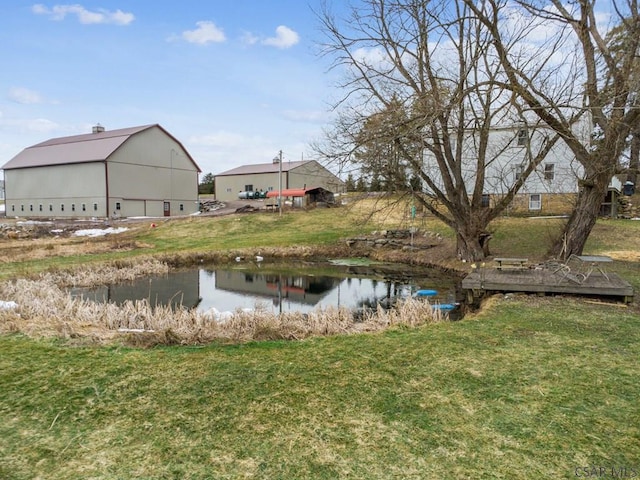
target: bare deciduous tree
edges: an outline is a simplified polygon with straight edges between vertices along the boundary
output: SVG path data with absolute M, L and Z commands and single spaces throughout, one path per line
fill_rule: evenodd
M 324 144 L 315 146 L 320 153 L 344 164 L 372 167 L 372 158 L 406 172 L 387 179 L 398 190 L 411 190 L 419 179 L 424 187 L 415 197 L 426 209 L 456 230 L 458 257 L 477 261 L 489 254 L 487 225 L 507 208 L 526 180 L 558 142 L 559 134 L 527 110 L 528 106 L 511 87 L 491 27 L 474 17 L 473 10 L 463 0 L 364 0 L 341 24 L 327 8 L 319 16 L 328 38 L 324 51 L 334 59 L 334 67 L 344 68 L 346 75 L 342 88 L 346 95 L 335 106 L 342 113 Z M 548 64 L 554 48 L 539 49 L 547 56 L 530 57 L 532 52 L 519 48 L 517 43 L 531 34 L 531 27 L 523 22 L 511 25 L 510 38 L 502 45 L 513 55 L 519 55 L 519 63 L 537 72 L 536 80 L 542 82 L 550 78 Z M 378 153 L 382 144 L 389 144 L 392 158 L 363 157 L 363 149 Z M 525 142 L 517 135 L 524 130 Z M 518 174 L 514 175 L 514 165 L 518 166 Z M 494 193 L 487 203 L 487 193 Z M 406 185 L 398 185 L 400 178 Z
M 541 82 L 535 69 L 522 69 L 521 58 L 504 32 L 504 23 L 509 22 L 507 0 L 465 0 L 465 4 L 483 24 L 489 33 L 507 77 L 505 86 L 544 123 L 558 133 L 584 168 L 577 204 L 566 224 L 563 234 L 551 252 L 559 257 L 580 254 L 595 223 L 602 203 L 621 156 L 629 146 L 630 140 L 637 131 L 640 120 L 640 100 L 637 93 L 638 79 L 637 61 L 640 50 L 640 19 L 637 0 L 610 0 L 606 2 L 594 0 L 579 0 L 568 2 L 557 0 L 515 0 L 518 10 L 534 23 L 544 23 L 551 38 L 561 39 L 565 48 L 573 46 L 572 50 L 562 50 L 567 62 L 558 71 L 553 83 Z M 576 132 L 574 120 L 578 117 L 588 118 L 592 125 L 590 138 L 586 141 Z M 607 30 L 615 26 L 619 37 L 625 40 L 617 44 L 606 41 Z M 596 7 L 605 3 L 611 19 L 604 25 Z M 572 88 L 558 89 L 558 85 L 567 85 L 565 79 L 572 79 Z

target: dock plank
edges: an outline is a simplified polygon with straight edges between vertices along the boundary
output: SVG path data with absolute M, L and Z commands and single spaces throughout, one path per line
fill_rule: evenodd
M 462 288 L 475 294 L 483 292 L 513 292 L 578 295 L 623 297 L 628 302 L 632 301 L 634 294 L 633 287 L 627 282 L 614 273 L 609 273 L 605 276 L 600 274 L 593 273 L 582 283 L 572 282 L 570 278 L 546 269 L 507 270 L 487 269 L 482 269 L 471 272 L 462 282 Z

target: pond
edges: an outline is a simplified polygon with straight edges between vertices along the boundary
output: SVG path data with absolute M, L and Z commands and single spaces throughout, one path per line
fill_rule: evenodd
M 196 308 L 204 312 L 213 309 L 223 312 L 260 307 L 274 313 L 295 312 L 307 313 L 317 308 L 340 307 L 359 309 L 392 304 L 395 300 L 415 295 L 418 290 L 436 290 L 436 294 L 428 299 L 433 303 L 448 304 L 463 303 L 458 279 L 437 269 L 415 268 L 405 265 L 383 264 L 355 264 L 345 261 L 337 261 L 333 263 L 277 264 L 248 263 L 243 265 L 223 266 L 202 266 L 174 271 L 165 275 L 141 278 L 136 281 L 90 288 L 74 288 L 70 294 L 95 301 L 121 304 L 128 300 L 134 301 L 146 299 L 153 305 L 166 305 Z

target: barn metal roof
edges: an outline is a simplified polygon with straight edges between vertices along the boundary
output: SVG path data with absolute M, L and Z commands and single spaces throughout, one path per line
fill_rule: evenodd
M 172 136 L 158 124 L 140 126 L 113 130 L 106 130 L 102 132 L 55 138 L 37 144 L 26 148 L 3 166 L 4 170 L 24 168 L 105 161 L 114 152 L 132 136 L 145 130 L 155 127 L 159 128 L 182 146 L 180 142 Z M 183 148 L 198 171 L 202 171 L 183 146 Z
M 245 175 L 248 174 L 277 173 L 280 171 L 279 163 L 270 163 L 244 165 L 218 174 L 215 176 Z M 285 172 L 314 161 L 313 159 L 304 161 L 282 162 L 282 171 Z

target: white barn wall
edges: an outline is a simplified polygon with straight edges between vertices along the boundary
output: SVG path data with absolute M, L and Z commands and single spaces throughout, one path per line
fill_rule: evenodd
M 9 200 L 5 206 L 7 215 L 12 215 L 28 217 L 49 217 L 104 216 L 106 212 L 105 196 L 106 190 L 104 163 L 100 162 L 75 165 L 60 165 L 53 167 L 49 166 L 10 170 L 5 171 L 5 184 L 9 191 Z M 84 204 L 85 210 L 81 210 Z
M 292 169 L 289 173 L 290 188 L 302 188 L 306 186 L 306 188 L 320 187 L 335 193 L 343 193 L 344 189 L 344 183 L 337 177 L 318 163 L 313 161 Z
M 277 191 L 279 186 L 278 173 L 270 173 L 250 174 L 221 176 L 215 177 L 215 196 L 217 200 L 223 201 L 231 201 L 238 200 L 238 193 L 245 190 L 246 185 L 253 185 L 253 191 L 257 191 L 261 190 L 265 192 L 272 191 Z M 283 189 L 286 188 L 287 176 L 287 172 L 282 172 L 282 181 Z
M 23 151 L 10 162 L 10 168 L 4 170 L 7 198 L 6 215 L 30 217 L 86 217 L 165 216 L 164 203 L 169 202 L 171 215 L 184 215 L 198 212 L 198 168 L 178 141 L 157 125 L 120 130 L 114 135 L 95 133 L 98 145 L 92 150 L 92 134 L 51 140 L 49 145 Z M 119 148 L 114 151 L 108 148 L 110 143 Z
M 335 175 L 315 161 L 310 161 L 298 166 L 291 166 L 284 162 L 282 176 L 282 189 L 321 187 L 335 193 L 344 192 L 345 187 L 343 182 Z M 246 185 L 251 185 L 254 191 L 277 191 L 279 187 L 279 172 L 275 171 L 262 173 L 248 173 L 214 176 L 216 200 L 225 201 L 238 200 L 238 193 L 246 190 Z
M 122 216 L 164 216 L 163 203 L 166 201 L 170 202 L 171 215 L 192 214 L 199 210 L 197 193 L 198 173 L 187 153 L 180 145 L 157 127 L 139 133 L 130 139 L 108 159 L 109 191 L 110 204 L 109 209 L 111 215 Z M 116 210 L 116 202 L 120 203 L 120 211 Z

